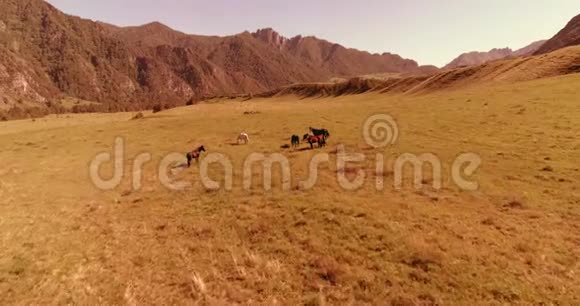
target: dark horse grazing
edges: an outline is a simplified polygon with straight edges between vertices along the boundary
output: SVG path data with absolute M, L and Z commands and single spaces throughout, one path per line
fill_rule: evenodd
M 323 136 L 325 140 L 330 136 L 329 131 L 326 129 L 317 129 L 310 127 L 309 129 L 312 134 L 316 136 Z
M 298 147 L 300 144 L 300 139 L 298 135 L 293 135 L 291 138 L 291 143 L 293 147 Z
M 307 141 L 310 145 L 311 149 L 315 148 L 314 147 L 313 145 L 316 143 L 320 149 L 326 145 L 325 137 L 322 135 L 317 135 L 319 136 L 305 134 L 303 140 Z
M 191 162 L 192 160 L 196 160 L 197 163 L 201 154 L 201 152 L 205 152 L 206 151 L 203 145 L 196 149 L 186 154 L 188 165 L 189 168 L 191 166 Z

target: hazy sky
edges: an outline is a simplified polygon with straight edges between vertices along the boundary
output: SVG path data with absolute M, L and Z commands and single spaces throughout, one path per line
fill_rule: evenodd
M 552 37 L 574 16 L 580 13 L 580 0 L 404 0 L 296 0 L 290 1 L 268 0 L 102 0 L 95 1 L 75 0 L 47 0 L 54 6 L 70 14 L 123 26 L 144 24 L 153 21 L 159 21 L 173 28 L 187 33 L 211 35 L 227 35 L 270 26 L 286 37 L 298 35 L 313 35 L 345 46 L 378 53 L 387 52 L 396 53 L 424 64 L 444 65 L 461 53 L 468 51 L 485 51 L 497 47 L 521 48 L 531 42 Z

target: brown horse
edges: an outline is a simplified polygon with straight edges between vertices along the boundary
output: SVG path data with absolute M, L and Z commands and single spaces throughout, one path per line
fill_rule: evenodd
M 315 135 L 311 135 L 305 134 L 303 140 L 307 141 L 310 145 L 311 149 L 313 149 L 315 143 L 318 144 L 318 148 L 321 148 L 325 146 L 327 144 L 326 143 L 324 135 L 320 135 L 316 136 Z
M 206 151 L 204 146 L 202 145 L 196 149 L 186 154 L 188 165 L 189 168 L 191 165 L 192 160 L 195 160 L 197 163 L 199 160 L 199 158 L 201 154 L 201 152 L 205 152 Z

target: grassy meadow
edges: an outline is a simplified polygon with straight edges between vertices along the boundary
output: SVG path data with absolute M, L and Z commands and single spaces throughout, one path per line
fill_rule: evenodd
M 580 129 L 580 74 L 528 82 L 478 87 L 420 95 L 371 94 L 303 99 L 293 96 L 248 100 L 218 100 L 146 115 L 143 119 L 131 120 L 135 113 L 59 115 L 33 120 L 0 122 L 0 304 L 189 304 L 340 305 L 391 304 L 395 305 L 438 304 L 580 304 Z M 200 183 L 198 165 L 169 174 L 192 185 L 178 192 L 166 188 L 158 181 L 159 161 L 170 152 L 185 153 L 203 143 L 209 153 L 224 153 L 234 164 L 233 191 L 207 189 Z M 404 153 L 433 153 L 443 162 L 443 189 L 434 191 L 427 175 L 423 189 L 416 190 L 408 179 L 402 190 L 394 190 L 392 160 Z M 261 174 L 256 172 L 250 192 L 242 188 L 243 159 L 252 153 L 284 153 L 292 166 L 292 190 L 284 192 L 278 179 L 270 192 L 261 187 Z M 124 177 L 119 187 L 108 191 L 97 189 L 89 177 L 89 163 L 99 152 L 112 152 L 116 136 L 125 139 Z M 389 114 L 397 121 L 400 136 L 396 145 L 376 150 L 364 142 L 362 126 L 366 118 L 377 113 Z M 347 151 L 366 154 L 366 162 L 349 164 L 349 174 L 363 169 L 368 177 L 362 189 L 347 192 L 336 183 L 336 146 L 343 143 Z M 482 165 L 470 179 L 479 181 L 479 191 L 463 191 L 450 180 L 450 167 L 457 155 L 470 151 L 481 156 Z M 331 136 L 325 149 L 282 149 L 293 134 L 304 135 L 310 126 L 329 128 Z M 331 162 L 322 164 L 316 186 L 308 191 L 298 187 L 298 180 L 307 178 L 309 161 L 316 153 L 330 153 Z M 153 159 L 144 166 L 141 190 L 131 190 L 132 162 L 139 153 L 151 153 Z M 384 191 L 375 190 L 375 154 L 385 154 Z M 247 132 L 252 140 L 248 146 L 233 145 L 239 132 Z M 209 169 L 216 180 L 224 176 L 216 164 Z M 111 175 L 111 162 L 102 170 L 103 176 Z

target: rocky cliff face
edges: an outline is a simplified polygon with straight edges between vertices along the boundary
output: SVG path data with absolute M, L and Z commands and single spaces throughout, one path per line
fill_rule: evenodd
M 264 29 L 260 29 L 258 30 L 254 33 L 252 33 L 252 36 L 259 40 L 263 41 L 263 42 L 276 48 L 281 50 L 289 40 L 289 39 L 281 35 L 272 29 L 271 28 L 268 28 Z

